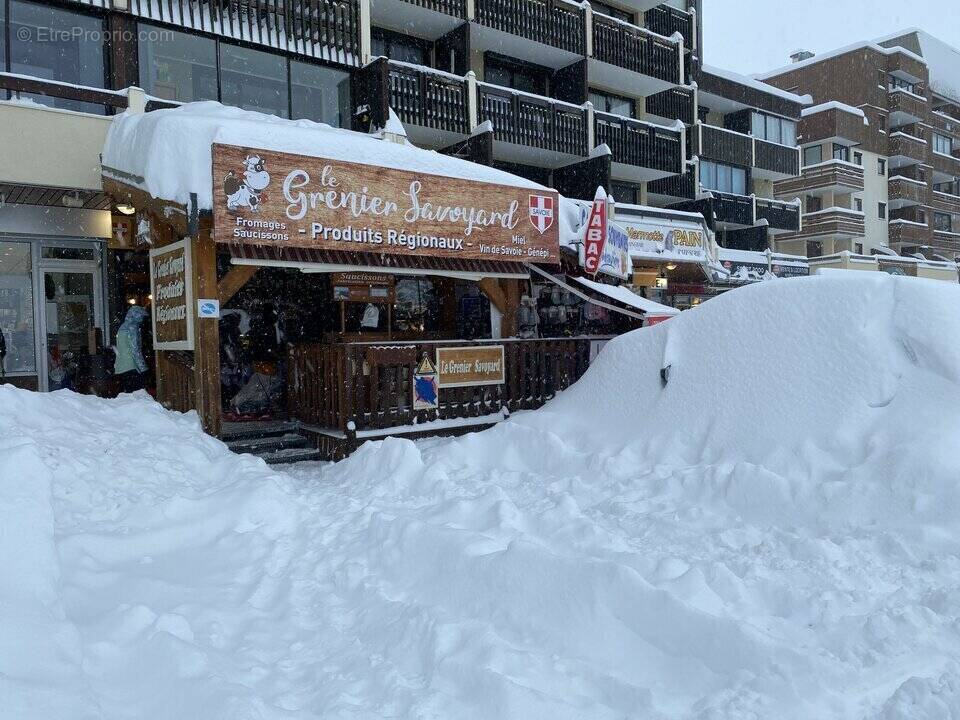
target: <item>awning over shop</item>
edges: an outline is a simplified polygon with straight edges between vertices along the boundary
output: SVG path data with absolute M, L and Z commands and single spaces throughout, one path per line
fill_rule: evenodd
M 259 246 L 252 245 L 230 245 L 231 264 L 291 268 L 310 273 L 341 272 L 360 272 L 426 275 L 439 275 L 464 279 L 479 279 L 485 277 L 513 279 L 529 279 L 525 266 L 518 263 L 436 257 L 396 255 L 325 250 L 314 248 Z
M 650 316 L 666 317 L 678 315 L 680 311 L 672 307 L 664 305 L 642 297 L 623 287 L 604 284 L 581 277 L 571 277 L 574 281 L 592 291 L 605 296 L 615 301 L 641 311 Z

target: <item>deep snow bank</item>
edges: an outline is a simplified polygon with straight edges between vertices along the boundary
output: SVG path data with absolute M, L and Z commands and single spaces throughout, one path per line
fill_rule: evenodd
M 164 412 L 142 396 L 106 402 L 62 392 L 42 397 L 0 386 L 0 666 L 1 706 L 22 709 L 16 717 L 191 718 L 841 718 L 929 720 L 960 717 L 960 526 L 960 460 L 960 287 L 879 276 L 780 281 L 738 290 L 666 323 L 608 344 L 586 378 L 540 412 L 521 414 L 487 432 L 451 440 L 371 442 L 346 462 L 274 471 L 199 434 L 193 417 Z M 670 382 L 663 388 L 659 370 L 668 364 Z

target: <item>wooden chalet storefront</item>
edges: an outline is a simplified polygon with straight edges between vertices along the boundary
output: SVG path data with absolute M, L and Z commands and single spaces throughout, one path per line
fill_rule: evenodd
M 217 143 L 211 150 L 214 183 L 211 210 L 193 194 L 189 203 L 158 199 L 144 189 L 145 180 L 104 164 L 104 186 L 116 202 L 133 205 L 149 229 L 157 399 L 169 409 L 197 411 L 207 432 L 219 436 L 224 420 L 220 318 L 243 296 L 248 307 L 277 304 L 303 333 L 285 342 L 276 368 L 283 376 L 284 413 L 330 458 L 342 457 L 367 439 L 393 434 L 446 433 L 488 426 L 516 410 L 537 408 L 581 377 L 605 336 L 516 337 L 529 285 L 529 263 L 560 271 L 560 199 L 555 192 L 527 184 L 509 185 Z M 428 278 L 436 310 L 429 327 L 397 319 L 398 293 L 409 293 L 410 278 Z M 465 316 L 482 304 L 489 313 L 475 313 L 486 327 L 465 326 Z

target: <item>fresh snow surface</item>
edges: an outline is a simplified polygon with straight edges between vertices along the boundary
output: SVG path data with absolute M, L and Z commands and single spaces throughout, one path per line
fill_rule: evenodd
M 417 442 L 394 438 L 367 444 L 346 461 L 272 468 L 200 434 L 195 416 L 164 411 L 141 393 L 109 401 L 60 392 L 44 395 L 0 387 L 0 715 L 21 720 L 297 720 L 310 718 L 561 719 L 943 720 L 960 717 L 960 312 L 960 286 L 876 273 L 783 280 L 736 289 L 666 323 L 610 341 L 583 379 L 539 412 L 519 413 L 483 433 Z

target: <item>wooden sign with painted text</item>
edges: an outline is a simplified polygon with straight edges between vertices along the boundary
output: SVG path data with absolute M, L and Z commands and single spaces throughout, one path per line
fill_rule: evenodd
M 556 192 L 481 182 L 363 164 L 242 147 L 213 144 L 214 235 L 217 242 L 420 256 L 559 264 L 559 201 Z
M 190 240 L 186 239 L 170 245 L 150 250 L 149 256 L 154 348 L 160 350 L 194 350 L 193 316 L 194 310 L 192 264 Z
M 445 388 L 485 385 L 499 385 L 505 382 L 504 346 L 500 345 L 493 346 L 475 346 L 444 348 L 438 348 L 436 352 L 437 358 L 436 366 L 438 377 L 438 387 Z

